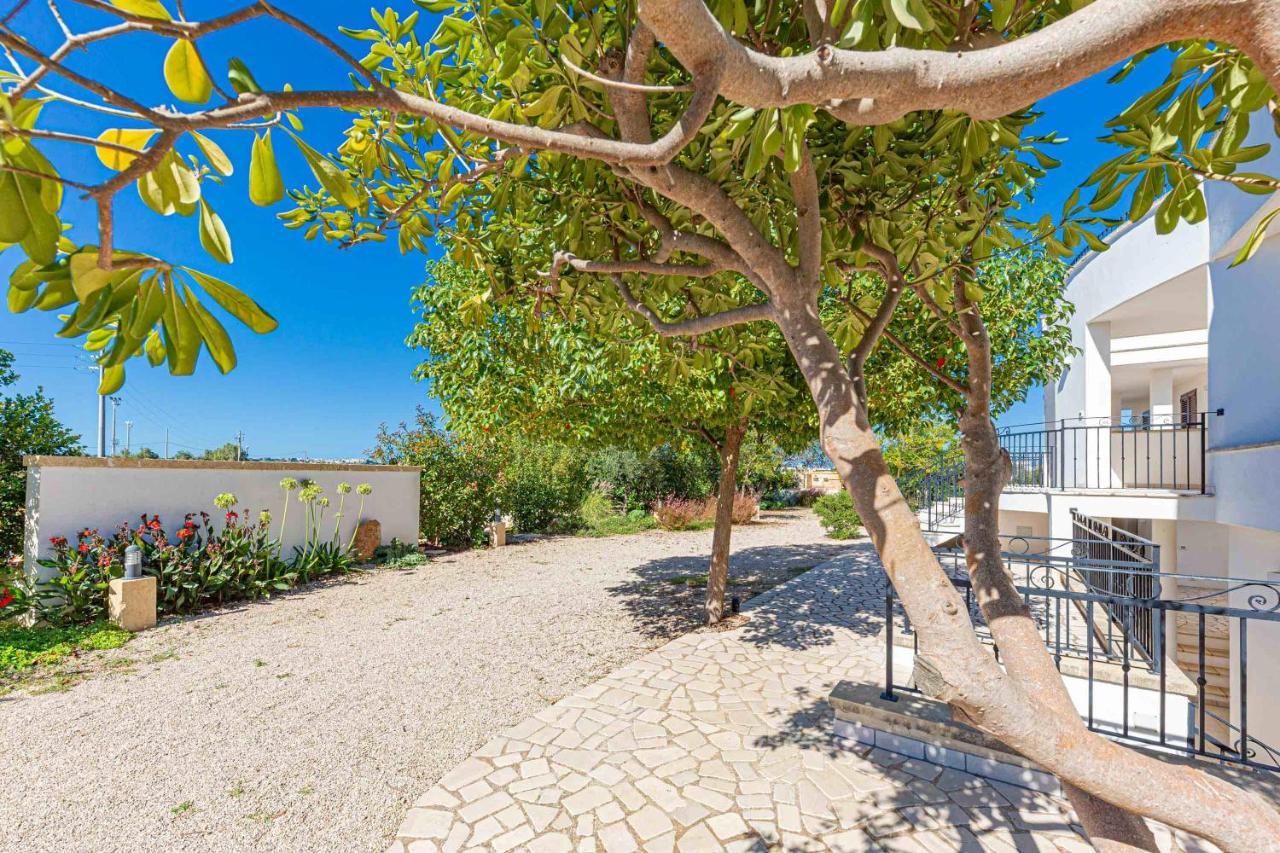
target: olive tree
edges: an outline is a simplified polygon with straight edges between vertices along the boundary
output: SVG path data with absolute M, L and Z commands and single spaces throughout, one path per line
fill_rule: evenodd
M 50 49 L 24 36 L 22 25 L 38 8 L 21 1 L 0 22 L 0 43 L 10 55 L 0 188 L 0 239 L 28 255 L 10 284 L 10 307 L 67 311 L 66 337 L 87 335 L 108 369 L 107 389 L 123 380 L 123 362 L 138 355 L 188 373 L 203 346 L 224 371 L 235 365 L 229 336 L 196 291 L 261 332 L 275 324 L 250 298 L 208 274 L 117 246 L 113 203 L 120 191 L 134 187 L 157 214 L 195 216 L 205 248 L 219 261 L 231 258 L 230 231 L 205 198 L 206 185 L 233 164 L 209 134 L 224 129 L 256 134 L 249 165 L 251 198 L 270 205 L 285 194 L 273 145 L 288 133 L 318 184 L 296 191 L 288 223 L 345 246 L 395 236 L 404 248 L 424 248 L 441 222 L 465 235 L 489 211 L 523 207 L 522 171 L 582 170 L 572 184 L 605 181 L 614 222 L 572 222 L 582 209 L 563 199 L 562 245 L 536 286 L 547 300 L 605 318 L 630 309 L 663 337 L 698 337 L 734 326 L 778 329 L 816 403 L 823 442 L 868 529 L 887 573 L 920 634 L 919 683 L 960 715 L 1061 776 L 1095 844 L 1153 846 L 1138 813 L 1236 849 L 1265 849 L 1280 836 L 1280 815 L 1256 796 L 1191 768 L 1167 766 L 1090 733 L 1076 714 L 997 553 L 991 510 L 1007 471 L 991 421 L 993 360 L 975 268 L 981 261 L 1030 239 L 1062 254 L 1097 239 L 1077 197 L 1061 223 L 1018 223 L 1014 212 L 1042 168 L 1049 135 L 1027 138 L 1031 103 L 1093 74 L 1170 45 L 1177 55 L 1168 81 L 1116 116 L 1114 141 L 1126 151 L 1092 175 L 1090 207 L 1140 218 L 1154 206 L 1161 231 L 1205 216 L 1201 181 L 1222 179 L 1247 191 L 1270 192 L 1275 178 L 1235 170 L 1262 152 L 1242 146 L 1244 116 L 1269 104 L 1280 81 L 1280 0 L 804 0 L 801 8 L 727 0 L 642 0 L 625 5 L 433 0 L 416 4 L 444 16 L 429 42 L 418 38 L 415 15 L 378 14 L 373 28 L 347 33 L 368 45 L 363 57 L 264 0 L 200 21 L 188 21 L 161 0 L 63 0 L 99 22 L 73 30 L 55 0 L 52 11 L 66 38 Z M 884 462 L 867 408 L 867 364 L 898 311 L 930 315 L 965 348 L 966 376 L 940 375 L 964 401 L 969 568 L 1006 668 L 986 652 Z M 204 38 L 260 17 L 274 20 L 331 51 L 351 72 L 351 86 L 335 89 L 260 83 L 239 58 L 215 81 L 200 46 Z M 183 108 L 150 105 L 75 67 L 79 48 L 103 50 L 138 32 L 170 41 L 164 77 Z M 823 292 L 867 271 L 879 285 L 872 310 L 852 311 L 858 341 L 846 359 L 820 311 Z M 350 110 L 353 124 L 335 159 L 303 140 L 297 112 L 311 107 Z M 98 243 L 81 245 L 60 232 L 65 187 L 93 201 Z M 67 174 L 55 149 L 82 144 L 96 148 L 106 175 Z M 698 284 L 687 311 L 671 304 L 681 280 Z M 96 137 L 82 131 L 104 114 L 116 124 Z M 454 257 L 475 262 L 477 247 L 459 241 Z M 1256 249 L 1267 220 L 1240 253 Z

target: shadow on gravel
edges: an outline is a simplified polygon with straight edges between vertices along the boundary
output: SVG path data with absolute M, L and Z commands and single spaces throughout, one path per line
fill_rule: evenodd
M 728 597 L 738 596 L 750 617 L 743 629 L 742 639 L 758 645 L 781 645 L 795 650 L 830 644 L 833 625 L 864 632 L 879 633 L 882 623 L 878 602 L 883 601 L 883 574 L 871 546 L 836 542 L 748 548 L 732 553 Z M 610 593 L 621 600 L 638 631 L 650 638 L 671 638 L 702 626 L 705 589 L 700 580 L 707 570 L 707 559 L 703 554 L 656 559 L 636 567 L 634 579 L 610 588 Z M 809 570 L 844 553 L 847 557 L 816 572 Z M 802 574 L 805 580 L 782 588 L 776 587 Z

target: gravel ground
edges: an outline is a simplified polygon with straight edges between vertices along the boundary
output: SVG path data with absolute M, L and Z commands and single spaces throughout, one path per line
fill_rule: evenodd
M 0 851 L 335 851 L 383 851 L 415 797 L 494 734 L 698 624 L 700 593 L 665 579 L 705 571 L 711 531 L 600 538 L 553 538 L 506 548 L 449 555 L 412 570 L 374 572 L 277 599 L 176 622 L 141 635 L 119 650 L 92 655 L 84 680 L 64 691 L 32 695 L 18 691 L 0 699 Z M 733 589 L 744 594 L 781 581 L 845 549 L 825 537 L 810 511 L 766 512 L 759 523 L 735 529 L 733 574 L 751 579 Z

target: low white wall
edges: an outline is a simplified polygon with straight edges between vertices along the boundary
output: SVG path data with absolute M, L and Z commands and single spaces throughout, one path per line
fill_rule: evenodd
M 24 460 L 27 470 L 25 562 L 28 572 L 37 572 L 37 560 L 51 555 L 50 536 L 65 536 L 73 541 L 78 530 L 96 527 L 106 536 L 124 521 L 136 526 L 142 513 L 159 515 L 167 531 L 173 536 L 187 512 L 205 511 L 220 525 L 224 514 L 213 505 L 215 496 L 228 491 L 239 499 L 237 511 L 255 521 L 261 509 L 271 511 L 273 535 L 279 531 L 286 496 L 279 483 L 285 477 L 316 482 L 332 502 L 326 513 L 325 535 L 332 533 L 340 483 L 350 483 L 340 530 L 347 538 L 361 519 L 379 520 L 384 544 L 393 538 L 416 543 L 418 539 L 420 471 L 417 467 L 259 462 L 223 462 L 32 456 Z M 289 507 L 282 539 L 286 557 L 304 540 L 304 509 L 295 490 L 288 494 Z M 373 488 L 359 515 L 360 499 L 354 487 L 366 482 Z

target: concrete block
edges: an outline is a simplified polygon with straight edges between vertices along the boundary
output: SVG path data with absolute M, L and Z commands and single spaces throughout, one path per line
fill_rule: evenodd
M 490 547 L 497 547 L 505 546 L 507 537 L 507 527 L 506 522 L 500 521 L 490 522 L 489 529 Z
M 890 733 L 880 730 L 876 730 L 876 746 L 888 751 L 909 756 L 914 758 L 923 759 L 925 754 L 923 742 L 914 738 Z
M 134 579 L 114 579 L 109 582 L 109 617 L 112 622 L 127 631 L 135 632 L 149 629 L 157 624 L 157 578 L 148 576 Z

